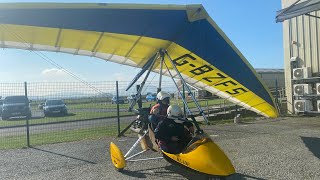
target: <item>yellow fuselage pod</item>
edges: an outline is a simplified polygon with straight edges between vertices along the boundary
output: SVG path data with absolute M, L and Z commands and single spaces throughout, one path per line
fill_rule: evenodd
M 126 166 L 126 162 L 122 152 L 121 151 L 112 141 L 110 144 L 110 153 L 112 162 L 114 166 L 118 169 L 122 169 Z
M 198 172 L 210 175 L 221 176 L 228 176 L 235 173 L 235 170 L 230 160 L 220 148 L 209 138 L 205 138 L 195 142 L 188 147 L 183 153 L 177 154 L 172 154 L 162 151 L 164 155 L 168 156 L 169 158 L 186 167 L 194 170 Z

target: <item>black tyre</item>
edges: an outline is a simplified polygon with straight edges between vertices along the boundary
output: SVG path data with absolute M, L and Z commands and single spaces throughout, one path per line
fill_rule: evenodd
M 123 169 L 125 168 L 114 168 L 119 172 L 123 172 Z
M 210 180 L 226 180 L 226 178 L 224 177 L 217 177 L 207 176 L 207 179 Z

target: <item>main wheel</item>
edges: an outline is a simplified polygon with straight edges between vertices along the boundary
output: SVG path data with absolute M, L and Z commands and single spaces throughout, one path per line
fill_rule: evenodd
M 121 172 L 123 172 L 123 169 L 125 168 L 116 168 L 115 167 L 116 171 Z

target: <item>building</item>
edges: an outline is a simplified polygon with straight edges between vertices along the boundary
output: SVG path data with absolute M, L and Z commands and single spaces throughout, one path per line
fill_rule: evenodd
M 267 87 L 271 93 L 273 97 L 277 98 L 279 101 L 276 102 L 281 103 L 286 102 L 285 82 L 284 69 L 277 69 L 257 68 L 255 69 L 257 73 Z M 282 104 L 281 107 L 283 106 Z
M 177 82 L 178 89 L 179 90 L 174 93 L 174 97 L 177 99 L 180 99 L 181 98 L 180 93 L 183 94 L 183 84 L 181 80 L 179 79 Z M 199 91 L 201 91 L 200 89 L 193 86 L 189 84 L 188 85 L 188 86 L 190 90 L 195 98 L 199 98 Z M 184 94 L 186 99 L 192 99 L 188 94 L 188 92 L 186 88 L 184 88 Z
M 257 68 L 255 69 L 260 78 L 261 78 L 267 87 L 271 90 L 275 89 L 276 88 L 284 88 L 285 86 L 285 80 L 284 73 L 284 69 L 271 69 L 261 68 Z
M 292 113 L 320 113 L 320 36 L 320 0 L 282 0 L 282 10 L 278 11 L 276 18 L 277 22 L 282 22 L 283 26 L 284 59 L 285 78 L 285 82 L 288 105 L 288 111 Z

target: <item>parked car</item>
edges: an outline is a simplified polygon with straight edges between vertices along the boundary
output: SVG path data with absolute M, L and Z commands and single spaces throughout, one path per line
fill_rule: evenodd
M 135 99 L 136 95 L 129 95 L 127 98 L 128 103 L 130 103 Z
M 59 99 L 47 99 L 43 107 L 44 115 L 46 116 L 58 114 L 56 115 L 67 115 L 68 113 L 67 107 L 63 100 Z
M 44 104 L 46 103 L 40 103 L 38 106 L 39 111 L 40 110 L 43 110 Z
M 0 100 L 0 117 L 2 113 L 3 100 Z
M 2 112 L 1 114 L 2 120 L 6 120 L 12 117 L 17 117 L 24 116 L 28 118 L 31 118 L 31 112 L 29 103 L 29 99 L 25 96 L 8 96 L 4 99 L 2 107 Z
M 118 101 L 117 103 L 117 98 L 118 97 L 114 96 L 111 101 L 112 104 L 125 104 L 125 100 L 124 97 L 119 97 Z
M 158 95 L 154 94 L 148 94 L 146 97 L 146 101 L 148 102 L 152 101 L 156 101 L 157 97 L 156 96 Z

